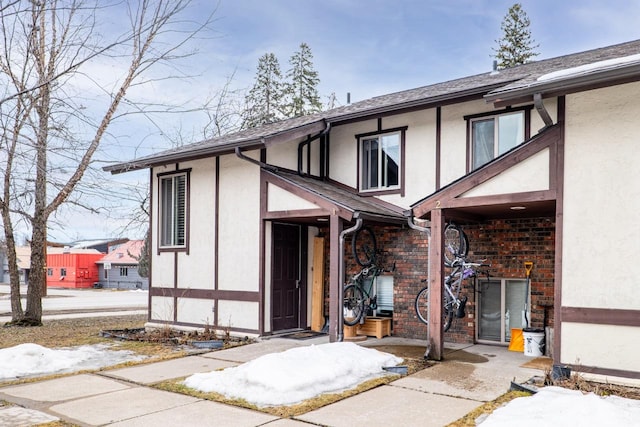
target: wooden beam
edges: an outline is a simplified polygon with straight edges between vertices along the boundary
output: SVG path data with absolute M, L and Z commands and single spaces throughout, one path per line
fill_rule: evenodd
M 323 329 L 324 323 L 324 245 L 324 237 L 314 237 L 313 248 L 312 296 L 311 301 L 311 330 L 319 332 Z
M 431 211 L 431 241 L 429 247 L 429 259 L 431 276 L 429 283 L 429 313 L 428 336 L 428 344 L 429 358 L 435 360 L 441 360 L 444 352 L 444 343 L 442 317 L 442 295 L 444 279 L 443 276 L 443 243 L 444 219 L 443 211 L 438 209 Z

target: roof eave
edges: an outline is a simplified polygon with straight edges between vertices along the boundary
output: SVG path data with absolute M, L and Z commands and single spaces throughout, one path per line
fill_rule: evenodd
M 533 95 L 539 93 L 546 97 L 563 95 L 580 91 L 630 82 L 636 81 L 640 81 L 640 63 L 636 63 L 631 65 L 593 72 L 532 84 L 522 87 L 508 90 L 492 92 L 484 96 L 485 100 L 493 103 L 497 105 L 506 105 L 532 99 Z

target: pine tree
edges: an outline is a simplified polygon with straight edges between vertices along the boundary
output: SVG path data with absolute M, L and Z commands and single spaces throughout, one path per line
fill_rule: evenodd
M 534 51 L 540 45 L 534 44 L 529 27 L 530 21 L 526 13 L 522 8 L 521 3 L 516 3 L 509 9 L 502 22 L 501 29 L 503 33 L 503 37 L 496 41 L 498 48 L 493 50 L 496 52 L 495 57 L 497 59 L 499 69 L 508 68 L 526 63 L 532 58 L 540 54 Z
M 286 86 L 287 102 L 287 106 L 286 110 L 289 117 L 297 117 L 322 111 L 322 104 L 319 96 L 317 87 L 319 83 L 318 73 L 314 70 L 312 60 L 313 56 L 309 47 L 306 43 L 301 43 L 299 51 L 294 53 L 291 57 L 289 63 L 291 67 L 288 71 L 286 76 L 288 82 Z
M 267 53 L 259 59 L 254 85 L 245 98 L 246 106 L 245 110 L 242 115 L 243 119 L 242 128 L 246 129 L 277 121 L 283 118 L 282 108 L 283 104 L 283 86 L 282 77 L 278 60 L 273 53 Z

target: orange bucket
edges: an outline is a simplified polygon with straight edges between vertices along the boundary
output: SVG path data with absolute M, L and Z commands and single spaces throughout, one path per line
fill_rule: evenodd
M 513 351 L 524 352 L 524 343 L 523 330 L 518 328 L 511 328 L 511 335 L 510 342 L 508 350 Z

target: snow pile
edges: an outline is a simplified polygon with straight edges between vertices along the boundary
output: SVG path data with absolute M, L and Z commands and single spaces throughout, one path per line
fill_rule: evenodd
M 603 71 L 617 67 L 628 65 L 640 61 L 640 53 L 628 56 L 595 62 L 579 66 L 548 73 L 538 77 L 537 81 L 542 82 L 558 79 L 576 76 L 586 74 L 592 72 Z
M 297 403 L 324 393 L 338 392 L 354 387 L 364 381 L 383 375 L 383 367 L 397 366 L 403 360 L 390 354 L 363 347 L 347 342 L 338 342 L 329 344 L 315 345 L 295 348 L 279 353 L 267 354 L 242 365 L 208 373 L 193 374 L 183 382 L 187 387 L 206 392 L 217 392 L 229 398 L 243 399 L 258 406 L 289 405 Z
M 513 426 L 524 427 L 606 426 L 640 426 L 640 401 L 613 396 L 601 397 L 591 393 L 584 394 L 579 391 L 566 389 L 558 387 L 545 387 L 533 396 L 514 399 L 506 405 L 496 410 L 481 423 L 480 427 L 509 427 Z
M 143 360 L 145 356 L 136 356 L 133 352 L 120 350 L 116 351 L 108 350 L 108 345 L 103 344 L 90 346 L 82 346 L 74 348 L 51 349 L 32 343 L 26 343 L 0 350 L 0 380 L 15 379 L 23 377 L 73 372 L 83 370 L 93 370 L 129 361 Z

